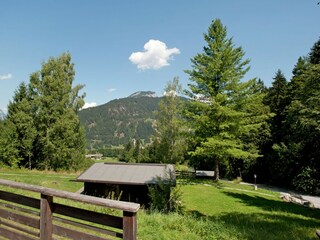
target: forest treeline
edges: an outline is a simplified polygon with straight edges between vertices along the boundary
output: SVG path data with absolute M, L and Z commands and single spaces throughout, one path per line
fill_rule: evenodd
M 293 67 L 291 79 L 287 80 L 281 70 L 276 71 L 271 86 L 267 88 L 260 79 L 244 79 L 250 67 L 243 48 L 234 45 L 232 38 L 228 37 L 227 29 L 219 19 L 214 19 L 203 37 L 206 43 L 201 52 L 191 59 L 191 68 L 185 71 L 189 76 L 188 89 L 182 89 L 177 77 L 167 83 L 164 96 L 159 103 L 159 109 L 154 115 L 153 127 L 155 132 L 149 143 L 136 138 L 130 140 L 118 156 L 121 161 L 133 162 L 185 163 L 198 169 L 208 169 L 216 171 L 216 179 L 223 177 L 234 178 L 239 176 L 248 181 L 252 180 L 255 173 L 259 182 L 265 182 L 276 185 L 284 186 L 311 193 L 317 193 L 320 188 L 320 73 L 320 39 L 313 45 L 309 53 L 299 58 Z M 75 74 L 70 54 L 66 53 L 57 58 L 51 58 L 43 64 L 41 70 L 31 75 L 29 84 L 21 83 L 8 107 L 8 114 L 0 123 L 0 160 L 3 165 L 44 169 L 78 169 L 86 165 L 84 132 L 77 115 L 84 102 L 84 95 L 78 95 L 83 86 L 72 86 Z

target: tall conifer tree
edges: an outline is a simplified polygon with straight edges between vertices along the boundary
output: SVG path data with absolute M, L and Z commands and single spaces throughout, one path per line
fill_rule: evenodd
M 203 34 L 207 45 L 203 48 L 203 52 L 198 54 L 191 59 L 192 65 L 192 69 L 185 72 L 189 74 L 191 83 L 189 85 L 190 90 L 185 92 L 191 99 L 185 115 L 193 130 L 193 146 L 190 152 L 195 161 L 195 165 L 199 167 L 204 163 L 214 166 L 216 175 L 216 179 L 219 179 L 219 165 L 224 162 L 226 163 L 231 159 L 254 159 L 259 156 L 256 147 L 247 149 L 242 138 L 243 134 L 247 134 L 249 121 L 245 121 L 252 112 L 245 108 L 246 104 L 252 92 L 249 89 L 257 82 L 254 80 L 245 83 L 239 82 L 249 69 L 249 60 L 243 60 L 244 52 L 241 47 L 235 47 L 231 38 L 227 38 L 227 28 L 221 24 L 223 23 L 218 19 L 212 21 L 207 33 Z
M 19 155 L 21 158 L 19 165 L 23 167 L 28 167 L 30 170 L 32 167 L 32 163 L 34 142 L 36 137 L 36 128 L 34 122 L 34 116 L 32 112 L 33 104 L 28 87 L 25 83 L 21 83 L 15 93 L 13 99 L 8 106 L 8 111 L 7 120 L 12 122 L 15 126 L 17 137 Z

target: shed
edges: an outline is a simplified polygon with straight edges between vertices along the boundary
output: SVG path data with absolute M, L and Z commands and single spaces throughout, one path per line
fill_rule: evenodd
M 157 184 L 159 178 L 165 181 L 169 179 L 175 181 L 175 170 L 173 165 L 167 164 L 148 164 L 126 163 L 95 163 L 78 177 L 76 181 L 80 182 L 84 182 L 84 194 L 95 196 L 112 198 L 118 200 L 136 202 L 147 206 L 149 203 L 148 190 L 148 186 Z
M 202 170 L 196 170 L 195 175 L 196 177 L 209 178 L 213 178 L 214 176 L 214 171 Z

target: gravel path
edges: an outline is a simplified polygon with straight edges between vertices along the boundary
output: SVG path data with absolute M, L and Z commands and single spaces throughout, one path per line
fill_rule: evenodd
M 297 196 L 302 199 L 311 203 L 315 208 L 319 208 L 320 210 L 320 197 L 316 196 L 313 196 L 305 194 L 295 192 L 287 190 L 287 189 L 280 188 L 267 186 L 263 185 L 258 185 L 258 188 L 261 188 L 276 192 L 279 192 L 281 196 L 282 195 L 293 196 Z

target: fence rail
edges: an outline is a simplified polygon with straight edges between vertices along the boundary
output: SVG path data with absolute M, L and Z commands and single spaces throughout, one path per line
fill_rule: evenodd
M 11 191 L 0 191 L 0 236 L 9 239 L 23 239 L 30 240 L 39 239 L 43 240 L 60 239 L 71 239 L 78 240 L 85 239 L 92 240 L 115 239 L 122 239 L 135 240 L 137 233 L 137 213 L 140 207 L 140 204 L 117 201 L 89 196 L 58 190 L 37 186 L 0 179 L 0 185 L 8 187 L 11 189 L 20 189 L 38 193 L 40 194 L 39 199 L 17 194 Z M 53 202 L 54 198 L 67 199 L 75 202 L 79 202 L 110 209 L 122 210 L 122 217 L 71 206 Z

